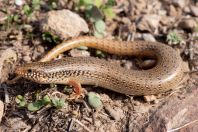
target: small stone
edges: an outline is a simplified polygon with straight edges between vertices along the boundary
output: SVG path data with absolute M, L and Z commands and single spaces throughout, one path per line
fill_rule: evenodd
M 23 58 L 25 62 L 30 62 L 31 60 L 30 56 L 24 56 Z
M 24 1 L 22 0 L 15 0 L 15 4 L 18 6 L 22 6 L 24 3 Z
M 45 50 L 43 46 L 39 45 L 37 48 L 37 51 L 40 53 L 44 53 Z
M 117 121 L 121 120 L 124 116 L 123 110 L 118 107 L 117 106 L 116 110 L 109 106 L 106 106 L 105 109 L 110 115 L 111 117 Z
M 181 20 L 178 25 L 180 28 L 193 31 L 195 30 L 197 26 L 197 22 L 192 18 L 185 18 Z
M 187 14 L 190 14 L 191 12 L 190 8 L 191 7 L 188 6 L 184 7 L 183 11 Z
M 1 12 L 0 13 L 0 24 L 3 24 L 7 21 L 5 20 L 9 17 L 5 14 L 7 13 Z
M 138 101 L 134 101 L 134 105 L 137 106 L 139 106 L 141 103 Z
M 183 8 L 187 5 L 188 1 L 189 0 L 173 0 L 172 3 L 176 6 L 181 7 L 179 8 Z
M 102 125 L 101 121 L 96 120 L 94 123 L 94 124 L 96 127 L 100 127 Z
M 177 12 L 176 8 L 172 5 L 170 5 L 169 10 L 169 15 L 172 16 L 177 16 Z
M 70 51 L 70 55 L 73 57 L 89 57 L 90 55 L 90 53 L 88 51 L 84 50 L 73 49 Z
M 52 11 L 48 12 L 46 16 L 42 16 L 41 24 L 43 32 L 49 32 L 52 34 L 56 35 L 62 39 L 67 39 L 71 37 L 75 37 L 79 35 L 82 31 L 83 32 L 85 33 L 89 31 L 88 26 L 84 19 L 82 19 L 79 15 L 68 10 L 64 9 L 65 10 Z
M 157 29 L 159 25 L 159 22 L 161 17 L 159 15 L 151 14 L 149 15 L 145 15 L 140 18 L 138 23 L 137 24 L 137 28 L 142 31 L 144 31 L 155 32 Z
M 5 49 L 1 49 L 0 52 L 0 84 L 4 82 L 8 79 L 9 75 L 9 73 L 13 70 L 14 66 L 13 64 L 15 63 L 17 59 L 17 55 L 15 51 L 11 48 L 6 48 L 8 49 L 3 50 Z
M 182 12 L 183 12 L 181 8 L 173 6 L 174 5 L 170 5 L 170 10 L 169 8 L 168 14 L 173 17 L 179 18 L 182 14 Z
M 175 21 L 175 17 L 171 17 L 163 16 L 160 21 L 160 22 L 163 26 L 162 27 L 165 27 L 170 25 L 171 26 Z M 166 26 L 164 26 L 164 25 L 165 25 Z
M 155 100 L 156 100 L 156 96 L 152 95 L 146 95 L 148 96 L 144 96 L 144 100 L 147 102 L 151 102 Z
M 124 63 L 124 67 L 127 69 L 131 69 L 133 67 L 133 63 L 130 61 L 125 61 Z M 123 62 L 123 61 L 122 60 L 122 62 Z
M 26 24 L 24 24 L 23 27 L 24 30 L 28 32 L 32 32 L 33 30 L 33 29 L 32 25 Z
M 198 17 L 198 7 L 196 6 L 192 6 L 191 4 L 190 9 L 190 10 L 192 14 L 193 15 L 197 17 Z
M 143 35 L 142 33 L 142 36 L 145 41 L 156 42 L 156 41 L 153 35 L 151 34 L 144 33 Z

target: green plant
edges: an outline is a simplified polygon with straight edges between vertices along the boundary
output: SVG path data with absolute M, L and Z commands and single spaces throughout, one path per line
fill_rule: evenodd
M 103 5 L 103 0 L 79 0 L 78 6 L 77 6 L 80 10 L 80 8 L 84 8 L 86 17 L 93 23 L 94 27 L 94 36 L 101 38 L 102 37 L 105 35 L 105 31 L 106 27 L 104 20 L 103 20 L 105 15 L 106 19 L 107 18 L 111 19 L 115 17 L 117 15 L 113 12 L 113 8 L 112 8 L 115 4 L 115 0 L 109 0 L 105 3 Z
M 25 15 L 30 16 L 32 13 L 32 11 L 29 5 L 27 5 L 27 4 L 23 6 L 23 9 L 22 9 L 25 14 Z
M 66 84 L 63 90 L 63 92 L 68 94 L 72 94 L 73 90 L 73 88 L 72 88 L 67 85 Z
M 17 95 L 15 99 L 16 103 L 19 104 L 19 107 L 24 107 L 28 104 L 27 103 L 25 99 L 22 95 Z
M 104 58 L 106 56 L 105 53 L 100 50 L 96 50 L 96 56 L 99 57 Z
M 63 107 L 65 102 L 64 99 L 58 98 L 59 97 L 55 97 L 53 98 L 52 99 L 52 105 L 56 107 L 58 109 L 62 108 Z
M 33 10 L 40 10 L 40 0 L 32 0 L 32 6 Z
M 176 32 L 170 32 L 167 36 L 167 41 L 168 41 L 174 44 L 178 44 L 181 43 L 182 39 Z
M 38 100 L 32 103 L 29 103 L 27 107 L 28 110 L 32 112 L 38 111 L 40 109 L 45 105 L 42 103 L 42 100 Z
M 59 43 L 60 42 L 60 38 L 56 36 L 51 34 L 52 33 L 46 32 L 45 31 L 42 35 L 42 39 L 47 42 L 52 43 Z
M 15 98 L 16 103 L 19 104 L 19 107 L 27 107 L 28 110 L 32 112 L 38 111 L 38 110 L 47 105 L 55 106 L 57 108 L 62 108 L 63 104 L 64 104 L 64 100 L 62 99 L 52 98 L 51 100 L 50 97 L 47 95 L 46 95 L 41 99 L 37 99 L 36 101 L 29 103 L 27 103 L 27 102 L 23 96 L 19 95 Z
M 46 95 L 40 100 L 36 100 L 35 102 L 31 103 L 29 103 L 27 107 L 29 111 L 33 111 L 31 112 L 37 111 L 42 108 L 42 107 L 51 103 L 51 100 L 48 95 Z
M 33 111 L 31 112 L 37 111 L 42 108 L 42 107 L 51 103 L 51 100 L 48 95 L 46 95 L 40 100 L 36 100 L 35 102 L 29 103 L 27 107 L 29 111 Z
M 93 92 L 89 92 L 87 95 L 88 95 L 88 101 L 89 105 L 95 109 L 101 108 L 102 107 L 102 103 L 99 96 L 97 95 Z
M 32 0 L 32 1 L 31 5 L 25 4 L 22 9 L 24 13 L 26 16 L 30 17 L 35 10 L 40 10 L 40 0 Z
M 51 10 L 52 9 L 56 9 L 57 8 L 57 4 L 58 0 L 48 0 L 47 2 Z

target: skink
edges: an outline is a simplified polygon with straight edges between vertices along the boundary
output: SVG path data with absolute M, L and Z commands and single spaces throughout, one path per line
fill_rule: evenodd
M 187 67 L 182 60 L 179 53 L 172 48 L 164 44 L 157 42 L 135 41 L 128 42 L 93 38 L 95 37 L 80 37 L 61 43 L 63 44 L 58 45 L 49 52 L 38 62 L 27 64 L 21 66 L 16 69 L 16 74 L 20 76 L 28 79 L 42 84 L 54 83 L 59 84 L 68 84 L 72 80 L 80 83 L 81 84 L 91 85 L 95 85 L 115 91 L 121 93 L 129 95 L 145 95 L 156 94 L 167 91 L 171 89 L 176 88 L 182 81 L 185 75 L 185 71 L 187 71 Z M 99 59 L 91 57 L 67 57 L 63 59 L 51 61 L 50 60 L 60 54 L 66 51 L 79 46 L 86 46 L 104 51 L 112 54 L 133 56 L 142 57 L 150 57 L 156 59 L 157 63 L 153 68 L 146 70 L 128 70 L 118 65 L 114 65 L 103 59 Z

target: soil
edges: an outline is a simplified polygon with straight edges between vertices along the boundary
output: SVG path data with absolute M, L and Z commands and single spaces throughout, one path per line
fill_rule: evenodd
M 93 24 L 86 16 L 84 9 L 76 10 L 77 4 L 71 0 L 64 0 L 54 1 L 57 6 L 53 8 L 50 0 L 41 1 L 39 9 L 33 9 L 32 1 L 28 0 L 21 0 L 22 5 L 16 1 L 0 1 L 0 60 L 6 63 L 0 65 L 0 98 L 2 102 L 0 108 L 0 129 L 2 132 L 27 131 L 33 132 L 40 131 L 61 131 L 94 131 L 98 132 L 109 131 L 137 132 L 142 131 L 152 132 L 165 131 L 198 132 L 198 114 L 197 96 L 198 92 L 197 85 L 198 73 L 197 75 L 198 63 L 198 2 L 191 0 L 174 0 L 170 1 L 166 0 L 140 0 L 136 1 L 130 0 L 117 0 L 113 10 L 116 14 L 116 17 L 112 19 L 104 18 L 106 29 L 105 38 L 111 39 L 115 38 L 125 41 L 134 40 L 159 41 L 171 46 L 180 52 L 183 59 L 189 66 L 190 70 L 189 74 L 190 78 L 179 89 L 156 95 L 141 97 L 136 97 L 119 94 L 102 88 L 91 86 L 83 86 L 88 92 L 93 91 L 99 95 L 104 107 L 95 110 L 88 105 L 87 97 L 76 100 L 66 100 L 62 109 L 47 105 L 35 112 L 31 112 L 25 107 L 20 107 L 15 100 L 18 95 L 22 95 L 28 103 L 42 98 L 44 95 L 57 96 L 64 96 L 69 94 L 63 90 L 65 86 L 59 85 L 55 86 L 49 85 L 42 85 L 23 79 L 18 80 L 13 84 L 7 84 L 6 81 L 13 77 L 14 67 L 25 63 L 36 62 L 57 44 L 66 39 L 77 36 L 93 35 L 95 29 Z M 78 23 L 70 20 L 70 26 L 72 26 L 72 22 L 78 25 L 82 21 L 85 26 L 76 28 L 69 27 L 70 31 L 74 29 L 70 35 L 68 31 L 64 37 L 64 30 L 56 34 L 55 30 L 51 29 L 53 35 L 57 35 L 60 39 L 53 38 L 42 27 L 41 18 L 45 18 L 52 10 L 55 15 L 57 11 L 68 9 L 70 13 L 75 13 L 75 20 L 77 14 L 80 20 Z M 121 57 L 105 53 L 92 49 L 88 49 L 75 49 L 57 57 L 60 58 L 67 56 L 94 56 L 109 60 L 113 63 L 117 63 L 129 69 L 134 67 L 134 63 L 129 57 Z M 176 42 L 167 38 L 173 31 L 180 37 L 181 41 Z M 29 5 L 32 10 L 30 16 L 24 9 L 24 5 Z M 11 49 L 12 53 L 5 57 L 1 56 L 7 49 Z M 63 18 L 68 15 L 62 15 Z M 17 60 L 15 54 L 17 54 Z

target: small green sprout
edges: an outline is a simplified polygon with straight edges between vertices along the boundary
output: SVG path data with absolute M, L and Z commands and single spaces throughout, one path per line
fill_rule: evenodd
M 16 103 L 19 104 L 19 107 L 24 107 L 28 104 L 27 103 L 25 99 L 22 95 L 17 95 L 15 99 Z
M 45 105 L 49 104 L 50 102 L 51 104 L 51 100 L 49 96 L 47 95 L 45 95 L 42 100 L 42 103 Z
M 104 58 L 106 56 L 105 53 L 100 50 L 96 50 L 96 55 L 97 57 L 101 57 Z
M 49 96 L 47 95 L 46 95 L 40 100 L 38 100 L 32 103 L 29 103 L 27 107 L 29 111 L 35 112 L 36 111 L 37 111 L 43 107 L 51 103 L 51 100 Z
M 178 44 L 182 42 L 182 38 L 175 32 L 170 32 L 167 36 L 167 41 L 173 43 L 174 44 Z
M 93 23 L 94 27 L 94 36 L 100 38 L 101 38 L 105 35 L 105 31 L 106 27 L 104 20 L 103 20 L 105 15 L 106 18 L 113 19 L 116 15 L 113 11 L 112 7 L 115 5 L 115 0 L 108 0 L 103 4 L 104 1 L 100 0 L 80 0 L 78 4 L 78 7 L 84 7 L 85 13 L 87 18 Z
M 24 5 L 22 9 L 26 16 L 31 17 L 33 12 L 36 10 L 40 10 L 40 0 L 32 0 L 31 6 L 27 4 Z
M 32 0 L 32 6 L 33 10 L 40 10 L 40 0 Z
M 88 101 L 89 105 L 95 109 L 101 108 L 102 107 L 102 103 L 99 96 L 97 95 L 93 92 L 89 92 L 88 95 Z
M 64 105 L 65 102 L 64 99 L 56 97 L 52 98 L 52 105 L 56 107 L 57 109 L 61 109 Z
M 60 42 L 60 38 L 58 36 L 52 35 L 52 34 L 48 32 L 44 32 L 42 35 L 42 39 L 47 42 L 52 43 L 59 43 Z
M 28 110 L 32 112 L 38 111 L 40 109 L 45 105 L 42 103 L 42 100 L 38 100 L 32 103 L 29 103 L 27 107 Z
M 66 84 L 63 90 L 64 93 L 71 94 L 73 91 L 74 90 L 67 85 Z
M 26 4 L 22 7 L 24 8 L 22 9 L 26 16 L 31 16 L 32 12 L 32 10 L 30 6 Z
M 27 102 L 23 96 L 19 95 L 17 95 L 17 97 L 15 99 L 16 103 L 20 104 L 19 105 L 19 107 L 27 107 L 28 110 L 32 112 L 38 111 L 40 109 L 45 106 L 49 104 L 51 104 L 51 100 L 49 96 L 47 95 L 45 95 L 42 99 L 38 100 L 36 100 L 36 101 L 31 103 L 27 103 Z

